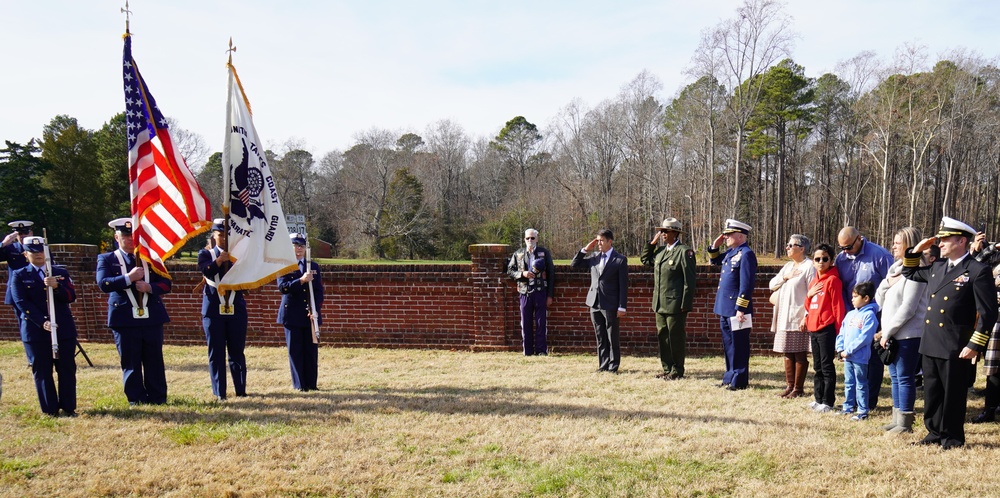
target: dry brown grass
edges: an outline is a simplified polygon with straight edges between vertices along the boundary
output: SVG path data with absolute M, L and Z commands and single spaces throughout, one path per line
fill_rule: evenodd
M 881 408 L 869 422 L 857 423 L 838 416 L 808 412 L 804 400 L 781 400 L 774 395 L 782 381 L 777 357 L 755 357 L 752 362 L 752 390 L 731 393 L 715 388 L 723 361 L 717 357 L 690 360 L 688 379 L 672 383 L 655 379 L 657 359 L 625 357 L 622 375 L 595 374 L 596 360 L 592 356 L 562 355 L 526 358 L 514 353 L 501 354 L 407 350 L 321 349 L 320 392 L 301 393 L 291 390 L 285 351 L 279 348 L 249 348 L 251 397 L 212 403 L 203 347 L 166 347 L 170 400 L 166 406 L 129 409 L 121 392 L 114 345 L 86 344 L 97 368 L 79 367 L 80 417 L 52 419 L 40 415 L 20 342 L 0 342 L 0 371 L 5 377 L 0 407 L 0 496 L 689 496 L 998 496 L 997 445 L 1000 425 L 968 426 L 968 447 L 951 451 L 909 445 L 924 433 L 888 438 L 878 428 L 886 421 L 886 387 Z M 972 398 L 970 413 L 982 407 L 982 398 Z

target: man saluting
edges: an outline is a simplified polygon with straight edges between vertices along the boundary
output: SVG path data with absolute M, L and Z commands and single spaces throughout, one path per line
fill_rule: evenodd
M 990 268 L 969 256 L 969 245 L 975 234 L 975 229 L 960 221 L 944 216 L 937 236 L 920 240 L 916 247 L 908 248 L 904 256 L 902 273 L 907 279 L 928 283 L 929 301 L 920 348 L 923 359 L 925 411 L 923 419 L 929 434 L 918 443 L 924 445 L 939 444 L 945 449 L 963 446 L 965 442 L 964 427 L 967 404 L 967 389 L 970 373 L 969 362 L 985 349 L 998 315 L 992 274 Z M 941 256 L 929 266 L 919 267 L 921 253 L 937 240 Z

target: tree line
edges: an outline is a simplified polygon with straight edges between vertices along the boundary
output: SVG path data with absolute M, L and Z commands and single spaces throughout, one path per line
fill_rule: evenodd
M 671 98 L 663 99 L 661 81 L 645 70 L 624 85 L 618 94 L 592 106 L 571 100 L 544 129 L 520 115 L 508 120 L 494 137 L 472 137 L 457 123 L 443 119 L 419 133 L 375 128 L 357 133 L 353 147 L 314 157 L 305 144 L 289 141 L 267 151 L 285 213 L 305 214 L 310 235 L 332 243 L 341 257 L 466 259 L 470 243 L 520 243 L 524 228 L 540 229 L 542 244 L 567 259 L 602 227 L 612 228 L 620 251 L 637 256 L 663 217 L 674 216 L 684 221 L 687 242 L 702 252 L 730 216 L 752 224 L 750 243 L 759 253 L 779 255 L 790 233 L 803 233 L 817 241 L 834 241 L 839 228 L 854 224 L 869 238 L 887 247 L 896 229 L 913 224 L 929 234 L 943 215 L 959 218 L 1000 239 L 1000 71 L 996 60 L 958 48 L 933 61 L 922 47 L 904 45 L 887 61 L 868 51 L 846 59 L 832 72 L 812 77 L 792 59 L 790 22 L 779 3 L 769 0 L 746 0 L 733 16 L 706 30 L 686 72 L 690 81 Z M 116 115 L 98 131 L 83 130 L 72 117 L 58 116 L 44 127 L 42 138 L 24 145 L 8 142 L 0 154 L 0 215 L 9 220 L 25 217 L 43 222 L 54 241 L 96 242 L 106 238 L 104 221 L 128 212 L 127 160 L 123 116 Z M 174 126 L 171 131 L 215 205 L 221 191 L 221 152 L 210 155 L 201 138 Z

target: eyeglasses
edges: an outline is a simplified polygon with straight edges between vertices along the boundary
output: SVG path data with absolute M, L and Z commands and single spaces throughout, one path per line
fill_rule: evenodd
M 525 237 L 525 240 L 536 240 L 536 237 Z
M 826 256 L 821 256 L 823 257 L 817 257 L 813 258 L 815 262 L 829 262 L 830 260 L 830 258 Z
M 845 246 L 838 246 L 839 250 L 844 251 L 850 250 L 857 242 L 860 237 L 860 235 L 858 235 L 855 240 L 850 243 L 849 245 Z
M 787 249 L 789 249 L 793 247 L 803 247 L 802 245 L 792 243 L 794 244 L 788 244 L 784 247 Z

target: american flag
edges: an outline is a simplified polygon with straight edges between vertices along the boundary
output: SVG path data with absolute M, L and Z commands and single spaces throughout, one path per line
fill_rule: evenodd
M 167 121 L 157 106 L 140 74 L 131 52 L 131 37 L 127 32 L 124 39 L 123 71 L 128 139 L 131 209 L 134 220 L 133 238 L 140 257 L 149 262 L 154 271 L 164 276 L 169 276 L 163 262 L 183 246 L 187 240 L 209 229 L 211 225 L 211 209 L 210 204 L 179 152 L 175 149 L 170 137 Z

